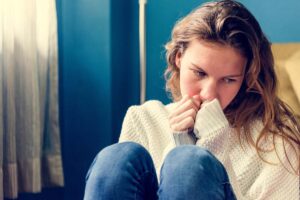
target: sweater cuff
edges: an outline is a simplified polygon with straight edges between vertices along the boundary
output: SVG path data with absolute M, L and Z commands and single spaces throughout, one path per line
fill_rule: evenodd
M 195 145 L 196 143 L 197 138 L 196 137 L 192 131 L 184 131 L 182 132 L 177 132 L 173 133 L 173 136 L 176 146 L 185 145 Z
M 206 103 L 198 112 L 196 117 L 194 129 L 194 132 L 197 138 L 199 139 L 204 136 L 223 128 L 229 126 L 228 120 L 224 114 L 219 102 L 216 98 L 210 102 Z

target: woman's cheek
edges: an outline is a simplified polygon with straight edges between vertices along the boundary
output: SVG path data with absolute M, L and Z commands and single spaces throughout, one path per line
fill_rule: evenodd
M 232 102 L 238 93 L 238 92 L 240 88 L 238 85 L 237 87 L 231 90 L 227 90 L 223 89 L 221 93 L 220 91 L 220 98 L 219 100 L 221 104 L 223 110 Z
M 200 93 L 200 88 L 198 88 L 196 83 L 192 81 L 183 81 L 181 85 L 181 89 L 182 95 L 187 95 L 191 97 Z
M 195 95 L 199 95 L 200 91 L 199 91 L 195 89 L 192 88 L 188 91 L 188 95 L 191 97 Z

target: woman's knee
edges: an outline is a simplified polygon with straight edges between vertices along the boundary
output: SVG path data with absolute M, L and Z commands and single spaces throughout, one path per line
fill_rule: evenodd
M 120 196 L 125 198 L 131 196 L 139 195 L 139 188 L 148 184 L 145 183 L 150 183 L 154 185 L 152 188 L 157 188 L 157 180 L 153 162 L 150 155 L 146 149 L 137 143 L 129 142 L 125 142 L 112 145 L 104 149 L 98 154 L 87 175 L 86 188 L 85 192 L 87 197 L 91 196 L 94 198 L 86 198 L 89 199 L 95 199 L 107 197 Z
M 168 195 L 169 193 L 165 191 L 173 191 L 171 194 L 177 198 L 196 199 L 200 197 L 206 197 L 202 199 L 224 199 L 224 190 L 223 183 L 228 182 L 228 178 L 225 169 L 221 163 L 207 150 L 197 146 L 188 145 L 186 146 L 181 146 L 177 147 L 170 151 L 165 160 L 161 170 L 161 177 L 160 175 L 161 185 L 158 194 L 163 198 L 166 194 Z
M 164 167 L 171 168 L 167 170 L 175 170 L 191 172 L 192 171 L 198 174 L 199 175 L 204 174 L 202 175 L 212 174 L 216 176 L 221 176 L 221 178 L 224 174 L 225 170 L 223 166 L 219 160 L 211 153 L 207 150 L 203 148 L 193 145 L 185 145 L 174 148 L 172 151 L 170 151 L 166 158 L 164 162 Z
M 214 162 L 216 159 L 209 151 L 203 148 L 193 145 L 184 145 L 177 147 L 170 151 L 165 160 L 165 162 L 171 162 L 175 161 L 178 163 L 191 163 L 189 162 L 195 163 L 195 161 L 199 162 L 203 163 L 202 162 L 206 163 L 207 162 Z
M 148 154 L 147 150 L 141 145 L 137 143 L 133 142 L 122 142 L 124 143 L 119 143 L 111 145 L 103 149 L 97 156 L 98 158 L 99 156 L 101 160 L 103 158 L 111 160 L 114 158 L 118 158 L 120 160 L 134 158 L 139 156 L 140 155 Z
M 112 171 L 116 172 L 120 172 L 126 170 L 125 168 L 130 162 L 133 166 L 134 165 L 140 161 L 140 159 L 151 159 L 150 155 L 149 154 L 145 148 L 139 144 L 132 142 L 122 142 L 124 143 L 119 143 L 111 145 L 105 148 L 98 153 L 90 167 L 86 177 L 87 180 L 92 172 L 94 177 L 101 176 L 99 175 L 109 173 Z

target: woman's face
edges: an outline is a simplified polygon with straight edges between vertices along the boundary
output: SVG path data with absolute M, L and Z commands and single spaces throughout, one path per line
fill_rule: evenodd
M 194 39 L 189 45 L 183 54 L 178 53 L 176 56 L 176 64 L 180 70 L 180 88 L 182 96 L 187 95 L 191 97 L 195 95 L 200 95 L 201 102 L 210 101 L 216 98 L 218 99 L 223 110 L 228 106 L 237 94 L 242 84 L 244 78 L 244 74 L 247 62 L 247 59 L 243 56 L 235 49 L 229 46 Z

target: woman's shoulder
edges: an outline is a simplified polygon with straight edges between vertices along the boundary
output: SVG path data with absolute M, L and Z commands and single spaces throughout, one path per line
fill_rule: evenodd
M 163 124 L 167 124 L 169 116 L 171 110 L 174 105 L 174 103 L 172 103 L 165 105 L 161 102 L 157 100 L 150 100 L 140 105 L 136 105 L 130 106 L 128 110 L 127 111 L 125 118 L 130 118 L 132 122 L 136 124 L 139 123 L 144 125 L 149 124 L 159 124 L 163 127 Z
M 135 113 L 146 113 L 150 114 L 151 113 L 164 114 L 162 113 L 168 114 L 172 109 L 175 105 L 175 103 L 164 104 L 160 101 L 156 100 L 149 100 L 144 103 L 140 105 L 134 105 L 129 107 L 128 112 Z
M 127 139 L 137 134 L 140 140 L 145 140 L 143 145 L 148 146 L 148 139 L 153 137 L 158 138 L 167 136 L 164 134 L 169 133 L 169 123 L 168 121 L 170 105 L 169 104 L 165 105 L 161 102 L 156 100 L 151 100 L 146 102 L 141 105 L 136 105 L 130 106 L 127 112 L 123 122 L 122 130 L 123 140 L 126 136 Z

